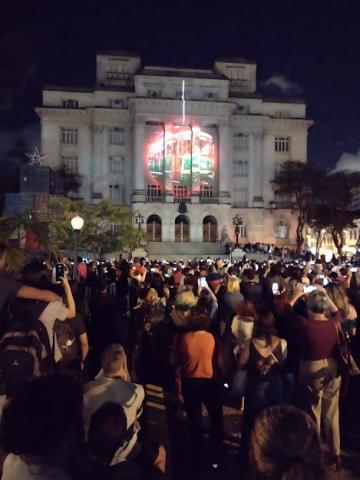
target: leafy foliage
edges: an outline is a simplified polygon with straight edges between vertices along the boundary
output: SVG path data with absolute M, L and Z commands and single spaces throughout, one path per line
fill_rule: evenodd
M 286 161 L 281 167 L 279 171 L 275 176 L 272 182 L 275 194 L 284 197 L 292 197 L 294 206 L 297 209 L 298 213 L 296 233 L 297 249 L 300 251 L 304 242 L 304 229 L 306 224 L 308 209 L 311 199 L 311 184 L 313 176 L 313 171 L 304 163 L 297 161 Z
M 97 258 L 101 258 L 105 254 L 122 251 L 126 249 L 134 249 L 140 244 L 144 234 L 133 226 L 133 217 L 131 212 L 125 208 L 113 205 L 110 201 L 103 201 L 95 205 L 92 205 L 82 201 L 74 201 L 64 198 L 55 200 L 50 207 L 57 212 L 56 218 L 50 222 L 50 236 L 56 235 L 59 243 L 63 246 L 74 247 L 74 236 L 70 222 L 71 218 L 76 215 L 80 215 L 84 220 L 84 226 L 80 233 L 79 242 L 79 248 L 88 252 Z

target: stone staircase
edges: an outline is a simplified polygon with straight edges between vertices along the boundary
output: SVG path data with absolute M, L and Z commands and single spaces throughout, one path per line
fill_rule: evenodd
M 159 259 L 166 258 L 164 259 L 174 260 L 200 258 L 204 258 L 209 257 L 213 258 L 222 257 L 226 258 L 224 248 L 217 243 L 193 242 L 148 242 L 146 248 L 148 252 L 148 257 L 151 259 Z

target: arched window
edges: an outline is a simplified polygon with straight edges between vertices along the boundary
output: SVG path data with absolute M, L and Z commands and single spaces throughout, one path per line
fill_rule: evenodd
M 186 242 L 190 241 L 190 225 L 188 217 L 184 215 L 179 215 L 175 220 L 175 241 L 178 242 Z
M 279 219 L 276 221 L 275 228 L 275 237 L 278 239 L 287 239 L 289 236 L 289 227 L 285 219 Z
M 161 218 L 157 215 L 152 215 L 148 217 L 147 222 L 147 228 L 148 240 L 150 241 L 157 242 L 161 242 L 162 240 L 162 223 Z
M 203 241 L 206 242 L 216 242 L 217 240 L 217 221 L 215 217 L 211 216 L 206 216 L 203 220 Z

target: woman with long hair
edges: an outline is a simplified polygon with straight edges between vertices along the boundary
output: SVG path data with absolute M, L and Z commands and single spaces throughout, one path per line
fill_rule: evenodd
M 243 421 L 242 438 L 242 445 L 246 454 L 249 444 L 249 435 L 254 423 L 256 417 L 261 411 L 270 406 L 279 404 L 284 401 L 284 394 L 283 373 L 282 368 L 287 355 L 287 344 L 286 340 L 279 338 L 275 326 L 275 320 L 271 311 L 264 308 L 258 312 L 258 316 L 255 325 L 252 339 L 247 343 L 243 349 L 239 359 L 239 366 L 242 368 L 246 367 L 248 372 L 247 386 L 245 392 L 245 405 Z
M 322 462 L 322 455 L 319 436 L 316 426 L 311 417 L 299 409 L 288 405 L 270 407 L 263 411 L 256 420 L 252 433 L 250 455 L 251 465 L 257 478 L 271 480 L 324 480 L 324 473 Z

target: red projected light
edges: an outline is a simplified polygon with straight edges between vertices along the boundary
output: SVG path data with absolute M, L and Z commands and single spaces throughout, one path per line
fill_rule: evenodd
M 164 129 L 160 126 L 156 128 L 150 127 L 152 131 L 149 140 L 145 154 L 148 178 L 150 182 L 157 184 L 162 184 L 166 190 L 172 190 L 173 184 L 191 187 L 192 191 L 200 191 L 200 185 L 213 185 L 215 173 L 215 143 L 212 135 L 198 127 L 180 126 L 168 126 Z

